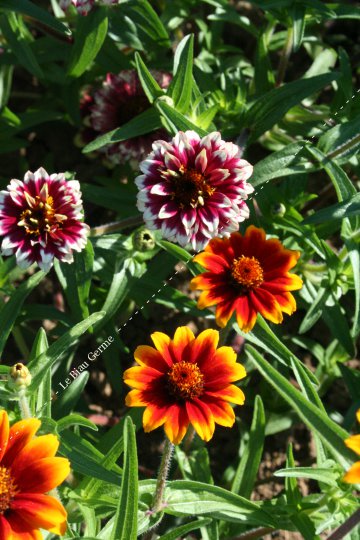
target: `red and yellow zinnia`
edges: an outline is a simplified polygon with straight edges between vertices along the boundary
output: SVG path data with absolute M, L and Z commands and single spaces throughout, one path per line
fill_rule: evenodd
M 43 540 L 39 528 L 61 535 L 65 534 L 67 514 L 61 503 L 55 498 L 46 494 L 63 482 L 70 470 L 69 462 L 66 458 L 55 457 L 59 444 L 58 439 L 53 434 L 34 437 L 40 426 L 41 422 L 37 419 L 28 419 L 17 422 L 10 429 L 8 415 L 3 409 L 0 413 L 0 540 Z
M 302 280 L 296 275 L 288 272 L 295 266 L 300 255 L 298 251 L 286 249 L 278 239 L 273 238 L 266 240 L 265 230 L 250 225 L 243 236 L 237 232 L 231 234 L 229 238 L 222 239 L 216 238 L 210 241 L 205 250 L 194 257 L 194 261 L 203 266 L 207 271 L 195 277 L 191 282 L 191 290 L 203 290 L 198 300 L 198 305 L 200 309 L 216 305 L 216 323 L 224 328 L 235 311 L 239 328 L 246 333 L 251 330 L 255 324 L 258 312 L 273 323 L 282 323 L 284 312 L 290 315 L 296 310 L 296 301 L 290 292 L 302 288 Z
M 360 483 L 360 461 L 358 461 L 348 470 L 343 479 L 346 483 L 353 483 L 355 484 Z M 360 434 L 354 435 L 348 438 L 344 441 L 347 447 L 354 451 L 354 452 L 360 456 Z M 358 422 L 360 423 L 360 408 L 356 414 Z
M 212 438 L 216 423 L 229 428 L 234 424 L 235 418 L 233 409 L 229 403 L 243 405 L 245 398 L 243 392 L 233 383 L 245 377 L 246 373 L 244 367 L 236 362 L 236 354 L 231 347 L 223 346 L 218 348 L 219 332 L 211 329 L 201 332 L 196 338 L 188 327 L 178 327 L 172 339 L 162 332 L 156 332 L 151 335 L 155 347 L 144 345 L 137 347 L 134 354 L 135 359 L 139 366 L 130 368 L 123 373 L 126 384 L 133 388 L 126 397 L 126 405 L 131 406 L 145 406 L 143 425 L 146 433 L 164 425 L 166 435 L 173 444 L 180 444 L 190 423 L 202 439 L 208 441 Z

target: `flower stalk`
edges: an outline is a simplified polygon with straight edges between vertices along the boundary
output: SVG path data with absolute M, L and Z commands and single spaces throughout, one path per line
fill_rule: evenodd
M 159 470 L 155 492 L 152 504 L 152 512 L 156 513 L 160 511 L 162 507 L 163 503 L 164 492 L 167 478 L 169 472 L 171 460 L 173 454 L 174 448 L 174 443 L 173 445 L 166 436 L 165 441 L 164 449 Z
M 90 232 L 90 237 L 96 237 L 120 231 L 129 228 L 138 226 L 143 224 L 143 219 L 141 215 L 136 216 L 132 216 L 128 218 L 118 221 L 92 228 Z

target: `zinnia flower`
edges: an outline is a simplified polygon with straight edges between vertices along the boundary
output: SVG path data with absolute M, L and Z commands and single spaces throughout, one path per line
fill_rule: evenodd
M 55 498 L 46 494 L 64 481 L 70 470 L 69 462 L 66 458 L 54 457 L 60 444 L 54 435 L 34 436 L 42 423 L 36 419 L 28 419 L 17 422 L 9 429 L 9 420 L 6 411 L 2 410 L 0 415 L 0 540 L 42 540 L 42 535 L 38 529 L 45 529 L 56 534 L 61 535 L 65 534 L 67 514 L 61 503 Z
M 344 476 L 343 480 L 348 483 L 353 483 L 355 484 L 360 483 L 360 460 L 352 466 Z M 348 438 L 344 441 L 347 447 L 354 451 L 354 452 L 360 456 L 360 434 L 354 435 Z M 360 423 L 360 408 L 356 414 L 358 422 Z
M 72 5 L 74 6 L 79 14 L 84 16 L 88 14 L 95 4 L 95 0 L 60 0 L 59 4 L 61 9 L 65 11 Z M 105 5 L 118 4 L 120 0 L 99 0 L 99 5 Z
M 137 74 L 136 70 L 125 70 L 117 74 L 108 73 L 100 89 L 93 91 L 88 89 L 83 95 L 81 105 L 85 126 L 80 135 L 85 144 L 100 135 L 106 133 L 122 126 L 150 107 L 149 102 L 144 92 Z M 148 153 L 151 149 L 151 144 L 161 136 L 167 135 L 163 129 L 116 143 L 109 144 L 99 149 L 100 152 L 105 153 L 111 163 L 116 164 L 135 161 L 137 165 Z M 162 88 L 167 88 L 171 80 L 171 74 L 159 71 L 152 71 L 153 76 Z
M 238 229 L 240 223 L 249 217 L 249 209 L 244 201 L 253 190 L 252 186 L 245 181 L 252 175 L 253 167 L 246 161 L 240 158 L 240 150 L 234 143 L 222 141 L 220 133 L 214 132 L 201 139 L 194 131 L 178 132 L 170 143 L 160 140 L 153 143 L 153 150 L 140 167 L 143 174 L 137 177 L 136 184 L 139 189 L 137 207 L 143 213 L 144 221 L 149 229 L 161 231 L 164 238 L 184 246 L 191 244 L 194 250 L 202 249 L 212 237 L 225 235 Z
M 217 349 L 220 334 L 215 330 L 205 330 L 196 337 L 188 327 L 179 327 L 176 331 L 173 339 L 160 332 L 156 332 L 151 335 L 155 348 L 145 345 L 138 347 L 133 355 L 139 366 L 128 369 L 124 374 L 125 383 L 133 388 L 126 397 L 126 405 L 131 406 L 145 406 L 143 424 L 145 432 L 151 431 L 164 424 L 165 432 L 171 442 L 178 445 L 183 438 L 189 425 L 192 424 L 199 436 L 206 441 L 212 438 L 216 423 L 226 427 L 231 427 L 235 420 L 234 412 L 229 402 L 242 405 L 245 399 L 243 392 L 232 383 L 246 376 L 245 368 L 236 362 L 236 355 L 231 347 L 224 346 Z
M 207 271 L 193 278 L 191 282 L 191 290 L 203 290 L 198 300 L 198 307 L 202 309 L 216 304 L 216 323 L 221 327 L 225 327 L 234 311 L 240 328 L 246 333 L 253 328 L 258 312 L 273 323 L 281 323 L 283 319 L 282 311 L 290 315 L 296 310 L 296 301 L 290 292 L 302 288 L 302 280 L 296 275 L 289 273 L 290 269 L 294 267 L 300 255 L 298 251 L 285 249 L 278 239 L 266 239 L 265 230 L 250 226 L 243 237 L 240 233 L 232 233 L 229 239 L 221 239 L 217 238 L 210 241 L 204 252 L 195 256 L 193 260 L 203 266 Z
M 83 212 L 80 188 L 78 180 L 66 181 L 63 173 L 49 175 L 44 169 L 40 168 L 34 173 L 29 171 L 25 174 L 24 181 L 12 179 L 6 190 L 0 192 L 0 235 L 4 236 L 1 247 L 3 255 L 9 255 L 16 254 L 17 264 L 24 269 L 36 262 L 42 270 L 47 271 L 52 266 L 54 257 L 68 263 L 73 262 L 73 250 L 80 251 L 86 246 L 88 226 L 80 221 L 83 216 Z

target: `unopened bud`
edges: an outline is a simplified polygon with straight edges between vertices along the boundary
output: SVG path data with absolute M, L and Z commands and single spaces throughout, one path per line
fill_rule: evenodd
M 155 240 L 152 232 L 146 228 L 142 228 L 134 233 L 133 238 L 133 245 L 134 249 L 141 252 L 150 251 L 154 249 L 155 245 Z
M 9 381 L 10 385 L 14 388 L 20 389 L 22 387 L 26 387 L 30 385 L 32 378 L 30 373 L 28 369 L 23 363 L 17 363 L 10 368 L 9 377 Z
M 286 208 L 284 204 L 280 203 L 275 203 L 277 204 L 273 204 L 271 208 L 271 214 L 274 216 L 282 217 L 284 216 L 286 212 Z

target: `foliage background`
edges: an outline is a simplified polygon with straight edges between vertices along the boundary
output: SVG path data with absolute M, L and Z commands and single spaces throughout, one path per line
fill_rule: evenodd
M 341 483 L 341 475 L 355 457 L 341 442 L 354 425 L 355 412 L 360 405 L 359 362 L 356 357 L 356 343 L 359 333 L 360 284 L 359 269 L 359 123 L 360 119 L 359 68 L 359 4 L 355 2 L 328 3 L 319 1 L 271 0 L 244 2 L 176 0 L 164 1 L 129 0 L 111 8 L 98 6 L 87 16 L 63 15 L 56 2 L 0 1 L 0 184 L 4 190 L 10 178 L 22 178 L 25 172 L 43 166 L 50 172 L 66 171 L 81 182 L 86 220 L 92 227 L 138 215 L 134 179 L 137 173 L 128 164 L 108 169 L 95 151 L 108 140 L 123 140 L 162 124 L 171 134 L 191 128 L 202 134 L 217 130 L 244 149 L 244 157 L 256 166 L 251 182 L 257 189 L 250 202 L 251 222 L 280 238 L 287 247 L 303 252 L 297 271 L 305 283 L 297 297 L 298 311 L 279 328 L 259 320 L 253 332 L 245 337 L 234 324 L 227 337 L 247 367 L 246 403 L 233 430 L 219 429 L 209 445 L 195 439 L 192 447 L 178 448 L 167 494 L 166 516 L 158 530 L 161 538 L 193 537 L 206 539 L 235 538 L 257 526 L 263 527 L 259 535 L 279 528 L 311 540 L 341 524 L 358 504 L 350 486 Z M 188 287 L 190 276 L 200 270 L 190 261 L 191 253 L 156 237 L 156 247 L 146 254 L 135 251 L 132 238 L 136 225 L 111 234 L 90 237 L 86 251 L 76 257 L 74 265 L 57 264 L 49 274 L 19 271 L 13 258 L 0 259 L 0 345 L 3 379 L 1 393 L 2 405 L 18 416 L 17 402 L 5 382 L 8 366 L 22 358 L 34 374 L 30 394 L 33 413 L 43 418 L 43 430 L 60 434 L 62 453 L 71 459 L 74 475 L 62 492 L 70 515 L 68 537 L 134 539 L 160 517 L 148 515 L 162 434 L 145 435 L 139 430 L 137 451 L 131 422 L 140 430 L 142 412 L 125 410 L 122 373 L 132 362 L 132 353 L 137 344 L 147 343 L 150 330 L 173 331 L 181 322 L 199 330 L 215 325 L 211 311 L 200 312 Z M 81 89 L 107 75 L 131 68 L 137 69 L 149 102 L 149 112 L 81 150 L 73 141 L 82 125 L 79 107 Z M 116 341 L 64 390 L 65 379 L 111 334 Z M 175 74 L 166 98 L 156 86 L 147 69 L 161 69 Z

